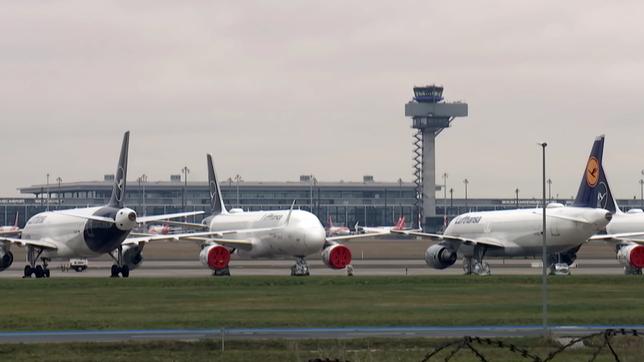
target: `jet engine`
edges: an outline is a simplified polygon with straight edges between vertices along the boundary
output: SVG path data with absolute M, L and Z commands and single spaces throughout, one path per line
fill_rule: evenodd
M 132 229 L 137 226 L 137 216 L 135 211 L 131 209 L 127 208 L 121 208 L 115 216 L 115 223 L 116 227 L 120 230 L 127 231 Z
M 123 246 L 123 263 L 128 266 L 130 270 L 133 270 L 140 266 L 143 261 L 142 248 L 138 246 L 129 244 Z
M 635 244 L 629 244 L 620 248 L 617 252 L 617 258 L 619 262 L 626 266 L 631 268 L 640 269 L 644 268 L 644 246 Z
M 322 259 L 325 264 L 330 268 L 335 269 L 343 269 L 351 263 L 352 257 L 351 252 L 349 248 L 343 245 L 339 244 L 334 244 L 322 250 Z
M 227 268 L 230 261 L 231 256 L 229 250 L 223 246 L 218 244 L 212 244 L 203 248 L 200 253 L 199 257 L 202 264 L 215 271 Z
M 426 250 L 425 255 L 425 260 L 428 265 L 436 269 L 444 269 L 454 264 L 457 259 L 457 252 L 443 245 L 437 244 L 431 246 Z
M 0 248 L 0 271 L 2 271 L 8 268 L 12 265 L 13 261 L 13 255 L 10 250 L 6 250 L 2 248 Z

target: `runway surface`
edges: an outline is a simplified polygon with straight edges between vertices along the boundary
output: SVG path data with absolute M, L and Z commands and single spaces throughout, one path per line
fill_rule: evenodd
M 445 327 L 353 327 L 331 328 L 251 328 L 229 329 L 174 329 L 152 330 L 125 330 L 105 331 L 101 330 L 85 331 L 81 330 L 73 331 L 41 331 L 19 332 L 0 332 L 0 343 L 53 343 L 76 342 L 109 342 L 159 340 L 169 340 L 194 341 L 204 339 L 245 340 L 262 339 L 338 339 L 365 338 L 369 337 L 410 338 L 429 337 L 438 338 L 457 338 L 466 336 L 487 337 L 521 337 L 538 336 L 543 334 L 543 327 L 535 325 L 525 325 L 521 326 L 467 326 Z M 550 326 L 549 330 L 552 336 L 566 337 L 581 336 L 601 332 L 608 329 L 631 331 L 633 330 L 644 331 L 644 325 L 620 325 L 616 326 L 598 325 L 583 325 L 581 326 Z
M 423 259 L 383 259 L 381 260 L 354 260 L 352 264 L 354 268 L 354 275 L 358 276 L 445 275 L 463 275 L 461 260 L 448 269 L 438 270 L 428 267 Z M 212 272 L 197 261 L 185 260 L 144 261 L 141 267 L 131 272 L 130 277 L 208 277 Z M 231 276 L 272 276 L 290 276 L 290 268 L 294 262 L 290 260 L 232 260 L 230 266 Z M 540 261 L 529 259 L 490 259 L 489 262 L 493 275 L 540 275 L 541 271 Z M 616 275 L 623 274 L 623 268 L 615 259 L 587 259 L 578 261 L 571 270 L 572 274 L 583 275 Z M 65 262 L 54 262 L 50 263 L 51 277 L 103 277 L 109 275 L 112 262 L 102 260 L 90 261 L 88 270 L 79 273 L 72 270 L 62 271 L 61 266 Z M 311 275 L 330 276 L 343 276 L 347 274 L 346 270 L 334 270 L 327 267 L 319 260 L 310 260 Z M 0 278 L 20 278 L 23 274 L 24 262 L 16 261 L 10 268 L 0 273 Z

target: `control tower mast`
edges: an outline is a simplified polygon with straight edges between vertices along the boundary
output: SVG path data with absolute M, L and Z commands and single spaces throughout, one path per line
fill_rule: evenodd
M 436 203 L 435 194 L 436 190 L 435 177 L 435 139 L 443 129 L 448 128 L 455 117 L 466 117 L 468 113 L 468 104 L 459 102 L 453 103 L 443 102 L 443 86 L 430 85 L 413 88 L 414 94 L 413 100 L 405 104 L 405 117 L 412 117 L 412 128 L 418 130 L 414 136 L 414 172 L 416 188 L 416 198 L 415 213 L 418 218 L 416 225 L 420 224 L 427 231 L 437 231 L 443 224 L 443 217 L 436 217 Z

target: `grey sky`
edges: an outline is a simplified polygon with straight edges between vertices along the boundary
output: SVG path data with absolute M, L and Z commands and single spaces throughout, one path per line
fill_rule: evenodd
M 0 195 L 17 195 L 16 187 L 44 182 L 47 172 L 66 181 L 95 180 L 114 172 L 122 131 L 132 130 L 129 178 L 145 173 L 152 179 L 166 179 L 187 164 L 193 179 L 205 179 L 205 152 L 212 152 L 222 179 L 238 173 L 248 180 L 296 180 L 300 174 L 314 173 L 320 180 L 359 180 L 363 174 L 373 174 L 377 180 L 411 180 L 411 130 L 402 105 L 411 98 L 411 86 L 434 82 L 445 85 L 447 99 L 468 101 L 470 114 L 441 135 L 437 144 L 437 180 L 446 171 L 457 198 L 462 196 L 463 178 L 469 178 L 471 197 L 512 197 L 517 186 L 523 196 L 540 195 L 540 154 L 536 141 L 548 141 L 549 170 L 554 193 L 570 197 L 576 190 L 594 136 L 606 133 L 605 167 L 617 197 L 638 197 L 644 129 L 644 28 L 641 24 L 644 3 L 592 1 L 483 1 L 325 1 L 3 1 L 0 16 L 0 121 L 2 125 Z

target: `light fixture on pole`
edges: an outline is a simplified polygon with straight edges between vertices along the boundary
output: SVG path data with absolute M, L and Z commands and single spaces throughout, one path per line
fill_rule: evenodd
M 546 240 L 547 236 L 546 219 L 546 152 L 547 142 L 539 143 L 542 148 L 542 216 L 542 321 L 544 338 L 547 338 L 549 334 L 548 327 L 548 314 L 547 275 L 547 269 L 548 265 Z

